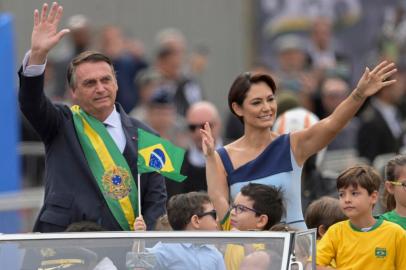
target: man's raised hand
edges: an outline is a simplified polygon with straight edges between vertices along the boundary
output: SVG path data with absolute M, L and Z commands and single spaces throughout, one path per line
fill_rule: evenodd
M 58 26 L 62 16 L 63 12 L 63 8 L 58 3 L 54 2 L 51 7 L 51 8 L 47 17 L 48 4 L 43 4 L 41 12 L 41 15 L 37 9 L 34 12 L 34 25 L 31 40 L 31 54 L 30 59 L 28 65 L 35 65 L 44 64 L 46 58 L 49 51 L 55 46 L 56 46 L 63 36 L 69 32 L 69 29 L 64 29 L 58 32 Z

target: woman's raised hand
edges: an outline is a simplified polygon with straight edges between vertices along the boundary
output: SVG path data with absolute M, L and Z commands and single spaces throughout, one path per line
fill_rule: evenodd
M 48 16 L 47 14 L 48 8 L 48 4 L 43 4 L 42 9 L 40 14 L 37 8 L 34 12 L 34 23 L 31 40 L 31 51 L 30 64 L 43 64 L 43 62 L 39 63 L 37 61 L 44 61 L 49 51 L 55 46 L 56 46 L 63 36 L 69 32 L 69 29 L 64 29 L 58 32 L 58 26 L 60 22 L 63 12 L 63 8 L 58 3 L 54 2 L 51 7 Z
M 393 79 L 391 80 L 386 80 L 391 76 L 396 73 L 397 70 L 394 63 L 384 61 L 378 64 L 371 72 L 367 66 L 364 73 L 358 83 L 355 94 L 358 98 L 365 98 L 373 95 L 381 89 L 386 86 L 394 84 L 397 81 Z
M 200 131 L 202 139 L 202 148 L 203 152 L 206 157 L 212 156 L 214 153 L 215 144 L 210 125 L 208 122 L 206 122 L 203 129 L 200 129 Z

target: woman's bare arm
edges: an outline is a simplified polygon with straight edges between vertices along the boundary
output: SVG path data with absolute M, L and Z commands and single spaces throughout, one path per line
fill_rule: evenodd
M 298 164 L 302 165 L 309 157 L 328 145 L 353 117 L 362 105 L 367 97 L 372 96 L 384 87 L 394 84 L 396 80 L 385 81 L 397 71 L 394 64 L 383 61 L 371 71 L 367 68 L 350 96 L 345 99 L 335 110 L 331 115 L 310 127 L 308 128 L 291 134 L 291 144 L 293 153 Z
M 218 154 L 214 149 L 214 141 L 209 124 L 207 122 L 202 130 L 200 130 L 202 135 L 202 145 L 203 151 L 206 157 L 206 175 L 208 190 L 208 194 L 218 214 L 219 219 L 222 220 L 226 214 L 229 208 L 229 188 L 227 183 L 226 174 L 220 158 Z

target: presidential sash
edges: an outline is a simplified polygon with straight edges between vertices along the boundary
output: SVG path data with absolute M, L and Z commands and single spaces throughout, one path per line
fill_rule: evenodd
M 134 230 L 133 226 L 136 214 L 138 211 L 138 192 L 130 169 L 126 160 L 111 137 L 103 123 L 85 112 L 78 106 L 74 104 L 71 109 L 77 135 L 89 166 L 101 192 L 111 212 L 123 230 Z

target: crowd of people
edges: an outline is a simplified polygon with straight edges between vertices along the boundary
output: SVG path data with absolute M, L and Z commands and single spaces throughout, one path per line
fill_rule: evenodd
M 290 35 L 282 36 L 277 41 L 279 67 L 274 69 L 258 66 L 237 76 L 230 88 L 228 98 L 230 113 L 226 125 L 226 136 L 222 136 L 222 118 L 215 105 L 204 99 L 205 95 L 197 77 L 205 68 L 207 49 L 201 47 L 190 60 L 187 73 L 184 64 L 187 42 L 178 30 L 168 29 L 156 35 L 158 47 L 153 64 L 149 64 L 139 43 L 129 42 L 117 27 L 109 26 L 102 30 L 100 52 L 90 50 L 86 17 L 76 16 L 69 20 L 69 29 L 58 29 L 64 8 L 55 2 L 50 7 L 44 3 L 41 11 L 35 10 L 31 46 L 24 58 L 20 74 L 19 102 L 22 113 L 44 143 L 46 152 L 45 199 L 34 228 L 37 232 L 60 232 L 79 222 L 90 221 L 109 231 L 126 230 L 153 230 L 159 227 L 178 231 L 223 230 L 255 231 L 316 229 L 318 238 L 316 262 L 319 270 L 334 267 L 341 269 L 406 269 L 406 157 L 399 154 L 405 142 L 402 110 L 400 106 L 406 99 L 402 76 L 402 67 L 382 57 L 372 69 L 367 67 L 351 91 L 347 63 L 330 49 L 332 23 L 324 18 L 316 21 L 311 37 L 312 50 L 308 51 L 299 37 Z M 159 244 L 146 250 L 154 255 L 158 269 L 216 269 L 269 269 L 282 255 L 262 244 L 248 246 L 229 244 L 220 251 L 212 245 Z M 137 187 L 138 128 L 151 132 L 187 149 L 181 172 L 189 178 L 182 182 L 173 182 L 156 172 L 142 174 Z M 347 166 L 333 181 L 339 198 L 321 197 L 332 193 L 318 192 L 326 180 L 318 169 L 318 160 L 331 151 L 353 148 L 364 160 L 364 164 Z M 73 51 L 58 60 L 52 59 L 52 50 L 65 36 L 72 38 Z M 371 165 L 380 154 L 392 154 L 382 173 Z M 385 201 L 384 212 L 375 217 L 373 210 L 383 197 Z M 60 86 L 49 82 L 65 82 L 57 75 L 59 65 L 68 80 Z M 310 259 L 303 255 L 302 264 L 308 264 Z M 142 198 L 133 197 L 137 192 Z

